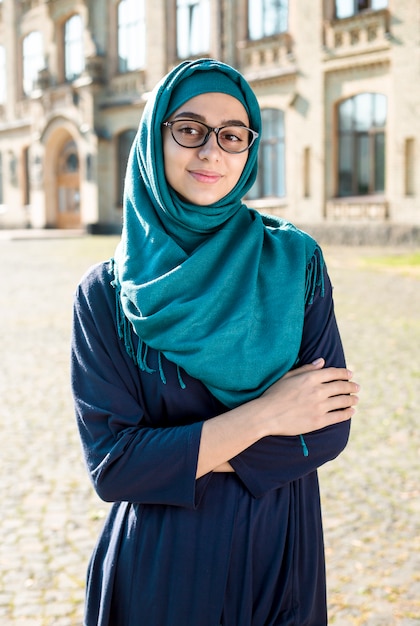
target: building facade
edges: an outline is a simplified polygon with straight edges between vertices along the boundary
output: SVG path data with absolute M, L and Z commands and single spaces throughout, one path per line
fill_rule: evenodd
M 150 0 L 4 0 L 0 2 L 0 227 L 82 228 L 92 232 L 114 232 L 120 228 L 124 173 L 128 152 L 149 92 L 160 78 L 181 60 L 206 56 L 218 58 L 240 69 L 254 89 L 262 107 L 263 124 L 259 176 L 246 201 L 262 211 L 276 213 L 296 223 L 393 224 L 420 226 L 420 0 Z

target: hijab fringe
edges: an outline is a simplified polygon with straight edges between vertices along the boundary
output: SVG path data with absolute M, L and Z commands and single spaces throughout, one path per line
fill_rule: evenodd
M 115 278 L 111 282 L 111 286 L 114 288 L 116 297 L 116 320 L 119 339 L 123 342 L 127 353 L 132 359 L 141 371 L 151 374 L 157 372 L 147 364 L 147 360 L 149 348 L 147 344 L 139 337 L 137 350 L 135 350 L 133 340 L 133 328 L 123 311 L 121 300 L 121 288 Z M 162 360 L 162 353 L 158 350 L 158 365 L 159 373 L 162 383 L 166 385 L 167 381 L 163 367 Z M 183 379 L 179 365 L 176 365 L 178 383 L 181 389 L 186 389 L 186 385 Z M 114 269 L 115 261 L 111 259 L 110 273 L 115 276 Z

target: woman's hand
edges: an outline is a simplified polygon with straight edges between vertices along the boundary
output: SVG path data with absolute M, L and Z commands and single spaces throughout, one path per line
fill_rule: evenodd
M 286 374 L 259 397 L 238 407 L 204 422 L 202 430 L 196 475 L 197 479 L 210 471 L 226 472 L 232 470 L 228 463 L 229 460 L 265 436 L 276 435 L 292 436 L 304 434 L 349 419 L 354 413 L 358 398 L 354 395 L 359 390 L 359 386 L 351 381 L 352 373 L 344 368 L 324 368 L 325 363 L 323 359 L 319 359 L 312 364 L 303 366 Z
M 314 363 L 292 370 L 275 383 L 260 397 L 261 407 L 263 411 L 262 416 L 267 435 L 284 435 L 289 436 L 302 434 L 323 428 L 329 425 L 350 419 L 355 412 L 355 406 L 358 402 L 357 392 L 361 389 L 358 384 L 351 381 L 352 372 L 345 368 L 324 368 L 325 360 L 317 359 Z

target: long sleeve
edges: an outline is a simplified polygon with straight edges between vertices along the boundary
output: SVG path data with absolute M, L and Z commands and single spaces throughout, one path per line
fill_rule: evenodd
M 191 508 L 195 507 L 208 478 L 196 482 L 195 476 L 202 422 L 160 427 L 153 426 L 148 415 L 146 394 L 153 395 L 155 389 L 145 390 L 140 373 L 128 356 L 116 333 L 114 314 L 115 299 L 105 264 L 96 268 L 83 279 L 75 295 L 71 355 L 72 385 L 77 420 L 87 466 L 94 486 L 99 496 L 106 501 L 123 501 L 168 504 Z M 156 410 L 166 411 L 163 401 L 156 403 Z M 146 384 L 154 384 L 155 377 L 145 375 Z
M 289 482 L 300 478 L 336 457 L 343 450 L 347 443 L 350 429 L 350 422 L 346 421 L 305 435 L 304 440 L 307 450 L 307 457 L 304 453 L 302 440 L 298 437 L 268 437 L 261 440 L 230 461 L 236 473 L 254 496 L 259 497 L 272 489 L 276 489 Z M 326 366 L 345 367 L 345 360 L 341 341 L 335 318 L 331 283 L 325 269 L 323 295 L 318 288 L 312 303 L 306 307 L 303 335 L 299 356 L 299 365 L 307 364 L 319 357 L 325 358 Z

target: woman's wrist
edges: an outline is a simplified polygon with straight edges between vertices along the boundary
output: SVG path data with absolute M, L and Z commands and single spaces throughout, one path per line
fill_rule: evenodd
M 259 440 L 263 435 L 258 405 L 258 400 L 253 400 L 225 413 L 208 420 L 203 423 L 197 466 L 197 478 L 223 465 Z

